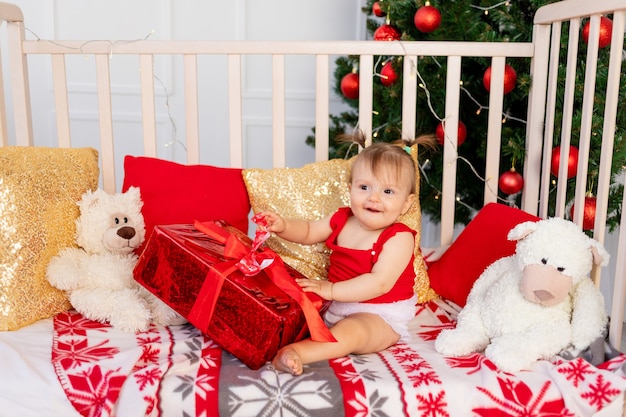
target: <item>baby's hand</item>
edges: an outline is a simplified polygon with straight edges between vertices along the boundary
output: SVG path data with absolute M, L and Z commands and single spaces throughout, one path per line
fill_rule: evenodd
M 255 215 L 263 218 L 265 222 L 265 226 L 259 226 L 264 227 L 268 231 L 276 233 L 280 233 L 286 230 L 286 224 L 283 218 L 279 215 L 273 212 L 265 211 L 259 213 Z
M 313 280 L 304 278 L 296 279 L 296 281 L 300 286 L 304 292 L 312 292 L 327 300 L 333 300 L 333 296 L 332 289 L 333 283 L 329 281 L 323 280 Z

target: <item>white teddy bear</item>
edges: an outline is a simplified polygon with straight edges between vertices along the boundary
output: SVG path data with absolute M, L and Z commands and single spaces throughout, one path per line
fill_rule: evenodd
M 134 251 L 145 241 L 145 226 L 141 208 L 143 204 L 138 187 L 131 187 L 126 193 L 110 194 L 101 189 L 86 192 L 78 203 L 80 210 L 80 215 L 76 222 L 76 242 L 80 247 L 65 248 L 52 258 L 47 268 L 47 279 L 53 286 L 66 292 L 74 309 L 88 319 L 110 324 L 113 328 L 133 332 L 146 330 L 151 323 L 166 325 L 184 323 L 186 320 L 140 285 L 133 279 L 133 271 L 138 259 Z
M 462 356 L 481 351 L 502 371 L 511 372 L 529 368 L 538 359 L 550 359 L 569 346 L 579 351 L 585 349 L 602 334 L 608 321 L 602 295 L 589 277 L 593 264 L 604 265 L 608 264 L 609 255 L 602 245 L 582 232 L 574 223 L 560 218 L 551 218 L 534 222 L 525 222 L 517 225 L 508 233 L 508 239 L 517 241 L 515 254 L 498 260 L 485 269 L 472 288 L 465 306 L 459 314 L 456 328 L 443 330 L 436 339 L 435 347 L 438 352 L 446 356 Z

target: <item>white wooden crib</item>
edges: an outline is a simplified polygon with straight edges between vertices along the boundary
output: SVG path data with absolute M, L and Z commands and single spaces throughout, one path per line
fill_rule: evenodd
M 563 163 L 557 179 L 549 173 L 556 110 L 559 105 L 564 115 L 561 143 L 563 149 L 570 144 L 571 121 L 574 105 L 582 109 L 579 163 L 576 178 L 575 207 L 582 207 L 585 196 L 599 29 L 601 15 L 610 15 L 613 22 L 601 158 L 596 194 L 597 202 L 593 237 L 603 243 L 607 237 L 606 220 L 611 179 L 610 160 L 616 142 L 624 139 L 615 135 L 616 114 L 625 105 L 617 101 L 620 79 L 624 77 L 623 59 L 626 4 L 623 0 L 566 0 L 543 7 L 537 12 L 532 43 L 512 43 L 329 41 L 306 42 L 123 40 L 104 41 L 31 39 L 26 33 L 21 11 L 14 5 L 0 2 L 0 18 L 5 26 L 6 48 L 2 56 L 10 71 L 0 73 L 0 147 L 31 146 L 67 148 L 85 146 L 84 138 L 74 138 L 71 115 L 81 104 L 67 91 L 76 57 L 90 62 L 93 76 L 88 87 L 96 90 L 99 132 L 87 145 L 99 150 L 100 186 L 110 192 L 121 191 L 124 153 L 159 158 L 163 155 L 156 108 L 167 93 L 162 90 L 157 66 L 164 58 L 182 78 L 184 120 L 177 121 L 185 151 L 181 163 L 200 164 L 212 159 L 217 144 L 208 138 L 217 126 L 227 132 L 227 167 L 279 169 L 287 166 L 286 151 L 291 141 L 303 139 L 290 134 L 288 77 L 292 57 L 308 57 L 315 67 L 314 111 L 315 115 L 315 161 L 328 160 L 328 138 L 333 58 L 344 55 L 359 55 L 359 127 L 371 143 L 373 74 L 376 56 L 403 56 L 402 136 L 415 137 L 417 94 L 422 94 L 415 68 L 420 57 L 431 55 L 447 60 L 445 117 L 450 143 L 456 143 L 462 59 L 473 56 L 490 57 L 493 67 L 489 106 L 484 204 L 499 202 L 497 195 L 502 126 L 504 69 L 507 58 L 531 58 L 532 86 L 529 98 L 521 210 L 546 218 L 549 192 L 557 195 L 556 216 L 568 217 L 572 196 L 565 195 L 566 168 Z M 168 331 L 161 329 L 159 335 L 170 342 L 171 353 L 185 356 L 180 346 L 200 343 L 201 361 L 182 363 L 170 358 L 150 407 L 142 409 L 141 395 L 129 388 L 117 401 L 97 412 L 85 405 L 81 415 L 214 415 L 277 415 L 298 410 L 308 415 L 339 415 L 338 406 L 345 415 L 374 415 L 374 396 L 388 399 L 379 411 L 392 415 L 429 415 L 425 404 L 437 394 L 432 387 L 420 392 L 419 377 L 407 370 L 404 353 L 410 350 L 415 360 L 440 366 L 446 362 L 435 355 L 429 330 L 445 328 L 454 318 L 454 307 L 441 300 L 425 303 L 419 315 L 425 320 L 414 323 L 415 344 L 385 353 L 334 361 L 312 368 L 312 385 L 316 376 L 338 375 L 341 397 L 331 399 L 332 383 L 318 383 L 313 400 L 269 400 L 275 394 L 259 395 L 259 386 L 228 390 L 237 384 L 234 379 L 259 380 L 279 391 L 294 383 L 291 376 L 275 374 L 267 369 L 252 372 L 191 329 Z M 20 330 L 0 332 L 0 415 L 78 415 L 49 360 L 55 325 L 52 318 L 45 318 Z M 243 122 L 252 106 L 242 103 L 242 88 L 248 64 L 261 55 L 271 66 L 271 142 L 268 153 L 260 157 Z M 616 244 L 611 247 L 612 267 L 594 270 L 594 280 L 611 282 L 609 343 L 620 349 L 626 297 L 626 232 L 623 212 Z M 111 84 L 113 60 L 123 56 L 133 60 L 135 88 L 142 95 L 136 109 L 142 120 L 141 140 L 127 152 L 127 138 L 116 137 L 117 126 L 125 121 L 115 106 L 121 94 Z M 568 392 L 562 383 L 546 389 L 546 397 L 562 403 L 571 415 L 619 415 L 623 410 L 625 386 L 622 356 L 605 363 L 616 391 L 604 403 L 583 404 L 577 398 L 585 398 L 582 383 L 576 395 Z M 582 22 L 589 17 L 591 23 L 583 103 L 572 101 L 573 77 L 569 72 L 564 95 L 556 98 L 556 70 L 562 25 L 569 25 L 568 59 L 576 60 Z M 456 146 L 443 146 L 444 166 L 439 244 L 445 248 L 454 242 L 457 162 Z M 31 96 L 29 65 L 48 65 L 53 88 L 51 104 L 56 132 L 38 132 L 33 128 L 32 103 L 44 98 Z M 465 378 L 468 387 L 439 376 L 444 379 L 446 406 L 438 405 L 450 415 L 473 415 L 465 405 L 486 408 L 496 405 L 462 400 L 477 388 L 473 378 Z M 196 401 L 176 397 L 175 380 L 184 378 L 184 366 L 191 367 L 199 379 L 198 362 L 210 363 L 202 377 L 221 381 L 218 388 L 206 390 L 204 397 L 196 391 Z M 208 69 L 203 60 L 214 56 L 220 59 L 209 61 L 211 69 L 227 75 L 227 97 L 215 97 L 199 83 L 199 73 Z M 560 372 L 546 360 L 530 373 L 524 372 L 514 384 L 527 385 L 532 393 L 541 391 L 533 373 L 549 379 Z M 220 101 L 228 117 L 210 118 L 201 105 L 208 99 Z M 108 332 L 106 337 L 123 351 L 135 342 L 135 337 Z M 582 225 L 583 210 L 575 209 L 572 221 Z M 389 375 L 393 382 L 377 379 L 373 374 Z M 354 387 L 347 381 L 354 372 Z M 526 405 L 521 401 L 508 411 Z

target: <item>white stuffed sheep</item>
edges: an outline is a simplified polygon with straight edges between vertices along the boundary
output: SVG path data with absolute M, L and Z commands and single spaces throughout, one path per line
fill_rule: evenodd
M 133 277 L 133 271 L 138 259 L 133 251 L 145 241 L 145 228 L 144 219 L 141 213 L 142 203 L 139 188 L 131 187 L 126 193 L 110 194 L 101 189 L 86 192 L 79 203 L 80 215 L 76 222 L 76 242 L 80 248 L 73 247 L 64 249 L 52 259 L 47 268 L 47 279 L 53 286 L 66 292 L 73 307 L 86 318 L 101 322 L 107 322 L 117 329 L 134 332 L 147 330 L 151 322 L 164 325 L 185 323 L 184 319 L 136 282 Z
M 608 264 L 609 255 L 602 245 L 582 232 L 574 223 L 557 217 L 535 222 L 524 222 L 514 227 L 508 234 L 508 239 L 517 241 L 515 254 L 498 260 L 485 269 L 472 288 L 465 306 L 459 314 L 456 328 L 443 330 L 436 339 L 435 347 L 438 352 L 446 356 L 462 356 L 481 351 L 501 370 L 511 372 L 529 368 L 536 360 L 551 358 L 567 347 L 582 351 L 602 334 L 607 322 L 602 295 L 589 277 L 593 264 L 604 265 Z

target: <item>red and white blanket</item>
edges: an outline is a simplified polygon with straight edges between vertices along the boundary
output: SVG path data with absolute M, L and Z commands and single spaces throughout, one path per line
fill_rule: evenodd
M 530 370 L 512 374 L 500 372 L 480 353 L 461 358 L 445 358 L 434 351 L 434 340 L 440 330 L 453 325 L 454 310 L 442 302 L 432 302 L 422 306 L 411 324 L 412 338 L 407 344 L 399 344 L 378 354 L 358 355 L 312 364 L 298 377 L 276 372 L 269 364 L 256 371 L 252 371 L 191 326 L 154 327 L 144 333 L 128 334 L 85 319 L 75 312 L 62 313 L 54 318 L 52 356 L 55 371 L 68 399 L 79 414 L 86 417 L 125 416 L 272 416 L 287 415 L 332 416 L 402 415 L 440 417 L 450 416 L 592 416 L 599 412 L 621 412 L 626 384 L 626 357 L 620 354 L 598 366 L 593 366 L 580 357 L 569 360 L 556 358 L 552 361 L 540 361 Z

